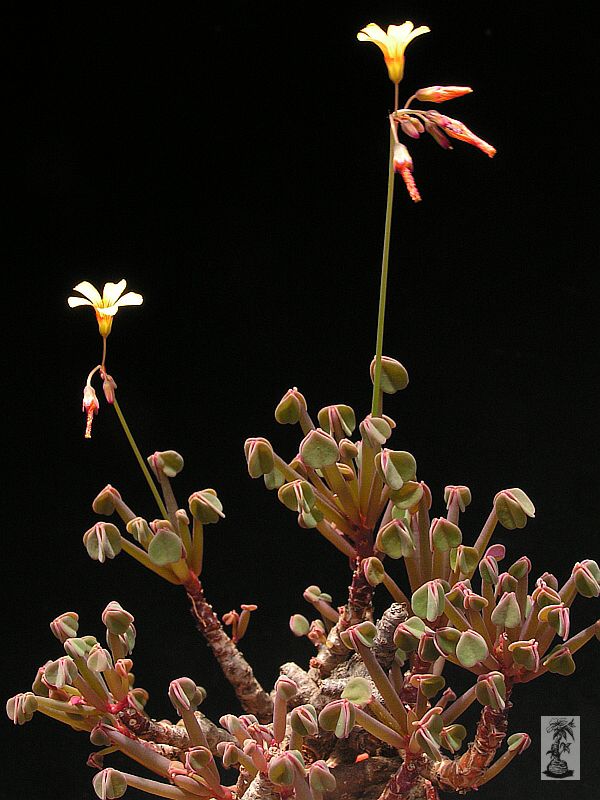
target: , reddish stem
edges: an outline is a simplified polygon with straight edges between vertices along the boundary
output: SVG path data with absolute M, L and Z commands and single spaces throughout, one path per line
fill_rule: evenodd
M 481 560 L 497 524 L 498 520 L 495 509 L 493 508 L 488 517 L 473 547 L 478 551 L 479 557 Z M 472 574 L 465 576 L 470 578 Z
M 265 722 L 271 719 L 273 705 L 272 700 L 255 678 L 252 669 L 234 643 L 226 634 L 219 619 L 206 599 L 202 586 L 196 575 L 190 572 L 187 581 L 183 584 L 191 604 L 191 612 L 197 624 L 198 629 L 211 649 L 225 676 L 232 686 L 242 706 L 247 713 L 255 714 L 260 721 Z
M 506 706 L 504 710 L 494 710 L 489 706 L 483 707 L 474 740 L 463 755 L 454 759 L 444 759 L 433 766 L 432 775 L 443 790 L 463 792 L 474 787 L 477 782 L 491 763 L 498 748 L 505 738 L 508 724 L 507 717 L 511 704 L 508 700 L 512 686 L 507 682 Z
M 445 726 L 449 725 L 463 713 L 475 700 L 476 684 L 475 684 L 462 695 L 458 698 L 443 711 L 441 715 Z
M 319 649 L 318 655 L 312 658 L 310 664 L 311 668 L 317 670 L 321 678 L 330 674 L 332 670 L 348 658 L 350 653 L 339 637 L 339 632 L 372 616 L 372 601 L 374 589 L 368 582 L 360 565 L 360 559 L 356 558 L 356 564 L 349 589 L 348 603 L 342 608 L 338 621 L 328 634 L 327 645 Z
M 357 564 L 353 573 L 352 580 L 349 590 L 348 602 L 342 611 L 340 618 L 340 627 L 343 629 L 360 622 L 367 618 L 372 612 L 373 587 L 369 584 L 360 565 L 360 561 L 357 558 Z

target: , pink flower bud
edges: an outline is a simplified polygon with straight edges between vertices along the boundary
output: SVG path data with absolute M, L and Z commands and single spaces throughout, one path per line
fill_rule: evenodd
M 472 92 L 472 88 L 460 86 L 431 86 L 418 90 L 415 94 L 415 98 L 420 101 L 439 103 L 459 97 Z
M 86 421 L 85 438 L 91 438 L 91 432 L 94 414 L 95 416 L 98 412 L 99 408 L 99 402 L 95 390 L 89 383 L 84 387 L 82 409 L 86 416 Z
M 413 161 L 406 147 L 401 143 L 394 144 L 393 159 L 393 165 L 394 171 L 400 174 L 405 184 L 411 198 L 414 202 L 418 202 L 422 199 L 417 188 L 412 174 L 413 170 Z
M 473 145 L 484 152 L 491 158 L 496 154 L 496 149 L 473 133 L 460 121 L 443 115 L 436 111 L 431 111 L 426 113 L 430 120 L 445 131 L 451 137 Z
M 444 134 L 441 129 L 430 120 L 425 120 L 424 125 L 426 130 L 438 144 L 440 146 L 444 149 L 452 149 L 452 146 L 449 140 Z
M 103 382 L 103 391 L 106 401 L 110 404 L 114 404 L 115 398 L 115 392 L 117 385 L 113 378 L 105 372 L 102 372 Z
M 412 117 L 404 114 L 397 117 L 400 124 L 401 129 L 404 134 L 412 138 L 417 139 L 421 136 L 419 135 L 424 132 L 424 127 L 420 120 L 416 117 Z

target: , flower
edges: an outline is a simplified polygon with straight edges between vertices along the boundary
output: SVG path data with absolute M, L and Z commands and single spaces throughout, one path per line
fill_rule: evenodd
M 94 308 L 101 336 L 107 337 L 111 331 L 113 317 L 121 306 L 132 305 L 141 305 L 143 301 L 142 295 L 132 292 L 123 295 L 127 280 L 123 279 L 118 283 L 107 282 L 104 287 L 102 296 L 90 282 L 84 281 L 75 286 L 73 290 L 82 294 L 84 298 L 72 296 L 68 298 L 68 304 L 72 308 L 88 304 Z
M 431 31 L 427 26 L 421 26 L 415 29 L 412 22 L 407 21 L 400 25 L 389 25 L 386 33 L 378 24 L 370 23 L 357 34 L 358 41 L 369 41 L 375 43 L 383 53 L 391 82 L 397 84 L 402 80 L 404 69 L 404 52 L 407 45 L 416 37 Z

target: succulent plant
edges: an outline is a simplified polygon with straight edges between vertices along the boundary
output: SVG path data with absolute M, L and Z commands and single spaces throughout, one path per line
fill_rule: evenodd
M 154 796 L 184 800 L 198 798 L 261 800 L 334 800 L 343 782 L 346 795 L 384 800 L 436 800 L 442 793 L 475 790 L 491 780 L 531 743 L 527 733 L 512 733 L 506 740 L 507 749 L 496 757 L 508 731 L 509 711 L 522 686 L 549 672 L 567 677 L 575 670 L 575 653 L 600 633 L 598 621 L 571 635 L 570 608 L 578 596 L 591 601 L 600 595 L 600 567 L 589 557 L 576 563 L 562 587 L 549 572 L 532 579 L 532 562 L 524 555 L 501 572 L 506 548 L 491 539 L 499 526 L 507 531 L 522 530 L 536 514 L 533 502 L 521 488 L 500 489 L 490 501 L 489 513 L 476 536 L 470 535 L 471 489 L 455 484 L 435 492 L 421 477 L 417 458 L 406 450 L 400 426 L 383 409 L 384 399 L 407 388 L 409 373 L 400 361 L 382 354 L 394 181 L 399 173 L 413 202 L 421 201 L 411 156 L 401 138 L 418 139 L 425 133 L 446 150 L 453 139 L 469 143 L 491 157 L 497 152 L 458 120 L 417 104 L 442 103 L 471 93 L 466 86 L 430 86 L 415 91 L 401 107 L 398 101 L 407 44 L 430 29 L 407 22 L 383 30 L 371 22 L 357 36 L 381 49 L 394 89 L 394 105 L 389 117 L 390 140 L 387 206 L 375 355 L 368 369 L 372 384 L 371 408 L 362 419 L 345 403 L 329 404 L 312 415 L 306 398 L 296 387 L 287 390 L 274 410 L 277 424 L 299 427 L 297 451 L 288 459 L 264 436 L 250 436 L 243 445 L 249 477 L 260 480 L 297 519 L 299 527 L 324 538 L 350 566 L 349 596 L 337 599 L 313 584 L 302 595 L 315 619 L 293 612 L 288 625 L 292 635 L 309 639 L 312 654 L 305 668 L 285 662 L 271 692 L 262 686 L 238 646 L 258 606 L 247 602 L 219 617 L 207 599 L 203 583 L 205 527 L 225 520 L 224 506 L 215 488 L 192 489 L 183 508 L 172 482 L 184 472 L 184 458 L 172 448 L 142 457 L 118 401 L 116 382 L 107 371 L 107 340 L 120 307 L 142 304 L 141 294 L 125 292 L 126 280 L 106 283 L 101 293 L 87 280 L 77 285 L 68 305 L 93 307 L 102 341 L 102 361 L 89 372 L 83 394 L 86 439 L 102 406 L 92 383 L 99 376 L 106 403 L 113 407 L 158 508 L 159 518 L 137 516 L 113 485 L 103 488 L 92 503 L 95 514 L 113 519 L 96 521 L 82 537 L 89 557 L 103 564 L 125 553 L 164 581 L 184 588 L 195 623 L 242 708 L 240 715 L 224 714 L 216 725 L 198 709 L 207 695 L 192 677 L 173 678 L 167 692 L 181 723 L 151 718 L 148 693 L 135 683 L 133 654 L 137 635 L 133 616 L 114 600 L 103 611 L 104 639 L 79 634 L 79 615 L 69 610 L 52 621 L 49 628 L 65 652 L 39 668 L 31 690 L 8 699 L 6 710 L 13 723 L 23 726 L 38 712 L 87 735 L 98 749 L 88 760 L 97 770 L 92 787 L 102 800 L 122 797 L 129 786 Z M 155 775 L 155 779 L 104 766 L 103 759 L 116 750 Z M 482 707 L 473 740 L 463 749 L 468 732 L 458 719 L 476 700 Z M 471 684 L 459 697 L 448 684 L 457 672 Z M 373 600 L 375 592 L 387 593 L 387 608 L 377 620 Z M 369 778 L 363 762 L 377 759 L 377 780 Z M 220 769 L 237 771 L 233 785 Z

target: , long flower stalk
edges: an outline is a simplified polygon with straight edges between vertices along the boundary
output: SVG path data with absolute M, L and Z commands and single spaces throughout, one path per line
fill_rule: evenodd
M 141 454 L 117 400 L 115 398 L 113 404 L 119 420 L 128 441 L 151 491 L 155 499 L 162 516 L 166 519 L 168 518 L 168 512 Z
M 390 129 L 388 173 L 386 207 L 380 285 L 377 325 L 376 346 L 371 414 L 375 416 L 380 416 L 382 412 L 382 397 L 381 384 L 383 341 L 387 288 L 392 216 L 394 192 L 394 136 Z M 397 83 L 396 85 L 396 99 L 397 97 Z

